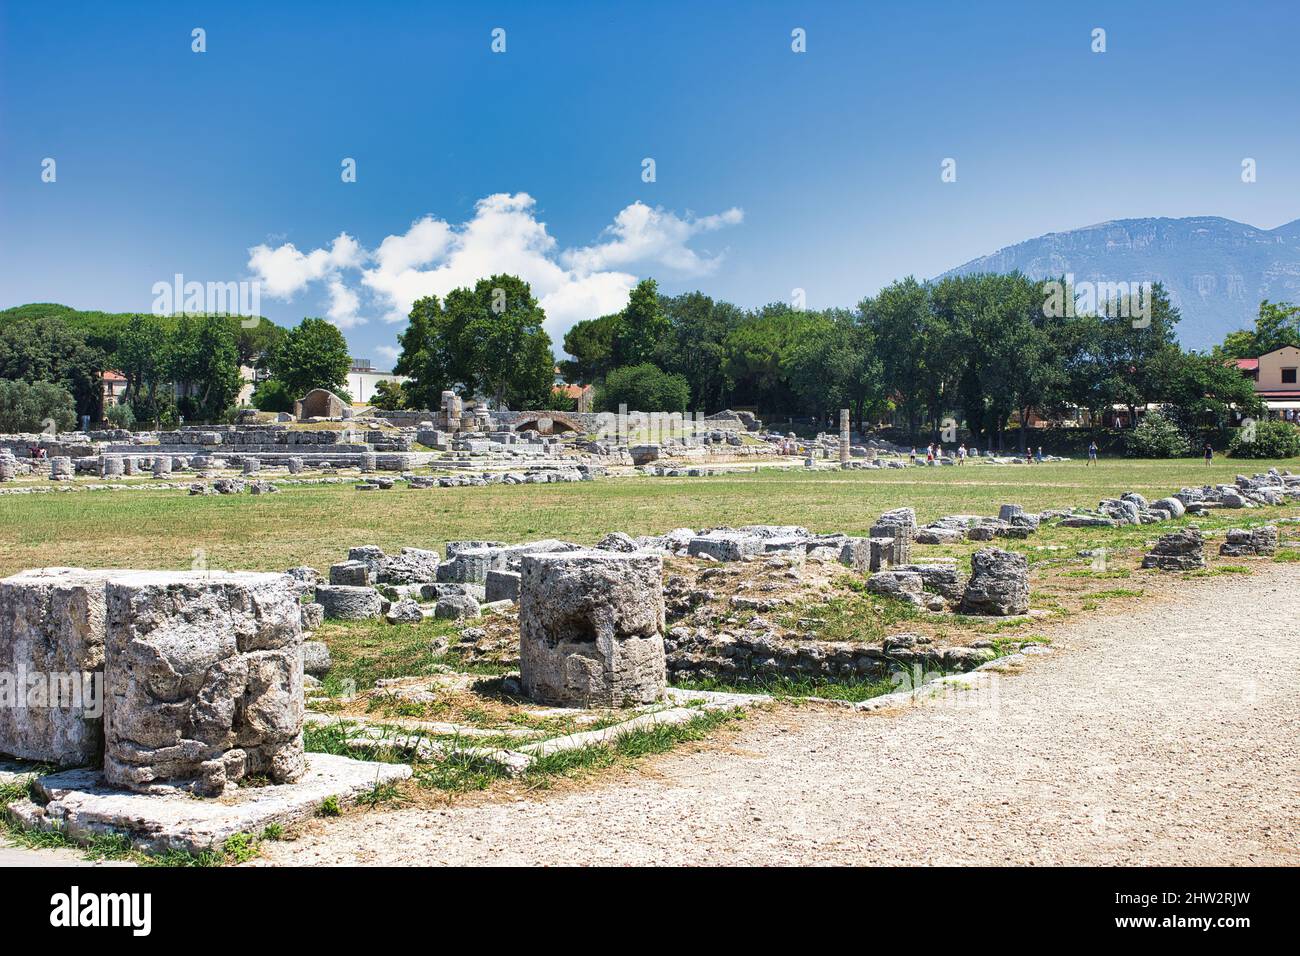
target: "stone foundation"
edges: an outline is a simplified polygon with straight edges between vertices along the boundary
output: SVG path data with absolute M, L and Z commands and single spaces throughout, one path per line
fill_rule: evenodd
M 105 583 L 112 571 L 87 571 L 71 568 L 49 568 L 23 572 L 0 581 L 0 674 L 11 675 L 13 680 L 39 678 L 42 695 L 38 702 L 24 697 L 26 706 L 0 706 L 0 753 L 62 766 L 88 765 L 97 762 L 103 750 Z
M 292 782 L 303 773 L 303 679 L 299 601 L 291 580 L 279 574 L 215 572 L 133 572 L 112 578 L 106 588 L 105 684 L 110 690 L 105 718 L 104 778 L 110 785 L 143 792 L 181 788 L 203 796 L 218 795 L 245 776 L 264 776 L 274 783 Z
M 656 554 L 627 554 L 593 550 L 525 555 L 522 559 L 520 589 L 520 642 L 521 680 L 525 693 L 534 700 L 548 704 L 617 707 L 661 701 L 666 691 L 665 654 L 662 634 L 665 621 L 661 557 Z

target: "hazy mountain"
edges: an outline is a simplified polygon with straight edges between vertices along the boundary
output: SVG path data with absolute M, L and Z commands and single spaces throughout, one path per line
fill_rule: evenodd
M 1076 281 L 1142 282 L 1161 281 L 1182 315 L 1178 334 L 1184 347 L 1204 349 L 1222 340 L 1226 332 L 1253 324 L 1261 299 L 1300 302 L 1300 219 L 1269 231 L 1219 217 L 1124 219 L 1042 236 L 1000 250 L 957 267 L 944 275 L 1020 270 L 1033 278 L 1049 278 L 1072 273 Z

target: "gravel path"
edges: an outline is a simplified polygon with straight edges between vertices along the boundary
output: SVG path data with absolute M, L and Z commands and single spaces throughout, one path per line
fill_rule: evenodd
M 1296 835 L 1300 827 L 1300 564 L 1260 564 L 1253 575 L 1188 580 L 1177 599 L 1148 604 L 1127 615 L 1095 615 L 1056 634 L 1056 653 L 1032 659 L 1022 674 L 998 679 L 995 690 L 878 715 L 788 706 L 744 721 L 744 730 L 722 745 L 671 755 L 603 784 L 526 800 L 494 800 L 448 807 L 358 814 L 315 825 L 297 841 L 268 845 L 266 861 L 279 863 L 512 864 L 892 864 L 1300 864 Z

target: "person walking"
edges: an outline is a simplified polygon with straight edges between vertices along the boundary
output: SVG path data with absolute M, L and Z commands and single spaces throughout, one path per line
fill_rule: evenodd
M 1086 465 L 1098 465 L 1098 447 L 1094 439 L 1090 443 L 1087 450 L 1088 458 Z
M 1037 446 L 1036 455 L 1036 462 L 1041 464 L 1044 460 L 1043 450 L 1041 446 Z
M 1212 464 L 1214 452 L 1211 443 L 1207 440 L 1203 446 L 1203 454 L 1204 462 L 1207 467 Z

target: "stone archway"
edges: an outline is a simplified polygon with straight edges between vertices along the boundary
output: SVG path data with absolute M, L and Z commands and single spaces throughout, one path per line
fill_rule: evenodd
M 518 420 L 515 425 L 515 431 L 520 432 L 530 430 L 534 430 L 544 435 L 550 435 L 568 432 L 581 433 L 583 429 L 580 424 L 563 411 L 538 411 L 529 412 Z
M 310 391 L 302 399 L 295 403 L 295 417 L 301 419 L 316 417 L 325 418 L 339 418 L 350 417 L 351 408 L 343 399 L 329 390 L 318 388 Z

